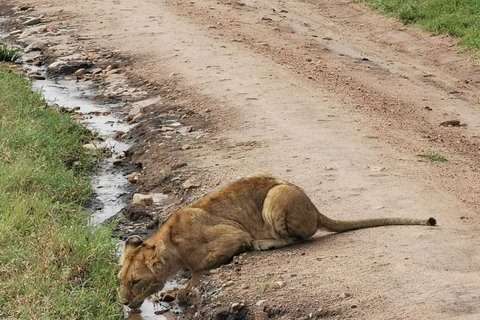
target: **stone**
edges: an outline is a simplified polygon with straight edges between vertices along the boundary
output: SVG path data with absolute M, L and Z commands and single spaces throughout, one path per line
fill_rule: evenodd
M 161 128 L 161 131 L 166 132 L 170 131 L 174 131 L 174 128 L 165 126 Z
M 187 166 L 187 163 L 183 162 L 184 163 L 179 163 L 172 165 L 171 169 L 174 170 Z
M 34 80 L 45 80 L 45 76 L 42 75 L 37 73 L 32 73 L 28 75 L 28 78 Z
M 188 144 L 184 144 L 182 147 L 182 150 L 187 150 L 192 148 L 192 146 Z
M 22 23 L 24 24 L 22 25 L 29 26 L 35 25 L 41 23 L 42 19 L 40 18 L 33 18 L 28 20 Z
M 442 122 L 441 121 L 440 126 L 460 126 L 460 120 L 450 120 Z
M 127 180 L 131 183 L 135 183 L 140 179 L 138 178 L 142 175 L 138 172 L 133 172 L 133 173 L 127 176 Z
M 125 159 L 116 159 L 112 161 L 113 165 L 117 165 L 121 164 L 124 160 Z
M 200 186 L 201 185 L 200 182 L 197 181 L 193 179 L 188 179 L 182 184 L 182 188 L 185 189 L 195 188 Z
M 111 70 L 106 72 L 106 75 L 107 77 L 114 74 L 118 73 L 120 70 L 118 69 L 113 69 Z
M 126 138 L 128 134 L 122 131 L 118 131 L 111 137 L 114 139 L 118 141 L 122 140 Z
M 104 144 L 100 144 L 91 143 L 83 145 L 84 149 L 90 154 L 94 154 L 105 151 L 107 148 L 108 147 Z
M 90 72 L 94 75 L 101 73 L 102 73 L 102 69 L 100 68 L 96 68 L 94 69 Z
M 54 69 L 58 69 L 60 67 L 65 65 L 66 63 L 63 61 L 57 61 L 55 62 L 54 62 L 48 66 L 48 69 L 52 70 Z
M 17 30 L 10 32 L 9 35 L 12 36 L 18 35 L 22 33 L 24 31 L 20 30 Z
M 132 202 L 135 204 L 146 206 L 153 204 L 153 197 L 150 195 L 145 195 L 137 193 L 135 194 L 134 194 Z
M 241 305 L 240 303 L 232 303 L 231 306 L 232 309 L 234 310 L 238 309 Z
M 257 300 L 256 306 L 260 307 L 267 301 L 265 300 L 259 300 L 258 302 Z
M 190 126 L 186 126 L 188 127 L 183 127 L 178 129 L 178 133 L 179 132 L 183 135 L 187 135 L 187 133 L 189 133 L 193 131 L 193 128 Z
M 41 51 L 45 49 L 46 47 L 45 43 L 37 40 L 33 42 L 25 48 L 25 52 L 37 51 Z
M 277 290 L 282 288 L 286 285 L 285 284 L 283 281 L 275 281 L 277 282 L 271 283 L 269 284 L 268 289 L 271 290 Z
M 38 28 L 37 31 L 38 33 L 42 34 L 47 32 L 50 31 L 54 30 L 56 28 L 53 25 L 49 24 L 50 25 L 43 26 Z
M 143 113 L 139 113 L 137 114 L 132 118 L 131 123 L 133 123 L 139 120 L 143 115 Z
M 82 69 L 78 69 L 75 73 L 75 76 L 78 77 L 82 77 L 85 73 L 86 69 L 84 68 L 80 68 Z
M 170 294 L 166 294 L 162 297 L 162 301 L 164 302 L 168 302 L 166 303 L 174 301 L 176 299 L 175 296 L 174 296 Z

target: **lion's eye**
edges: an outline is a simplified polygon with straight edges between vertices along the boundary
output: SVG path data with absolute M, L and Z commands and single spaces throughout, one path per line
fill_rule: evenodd
M 132 281 L 132 285 L 135 285 L 139 283 L 140 281 L 140 279 L 136 279 L 138 280 L 134 280 Z

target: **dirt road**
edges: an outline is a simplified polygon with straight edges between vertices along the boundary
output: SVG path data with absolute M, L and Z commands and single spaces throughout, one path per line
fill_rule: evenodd
M 420 32 L 397 21 L 374 14 L 361 5 L 341 0 L 297 1 L 246 0 L 242 1 L 105 0 L 61 1 L 32 0 L 38 12 L 60 16 L 63 23 L 74 26 L 84 38 L 79 45 L 86 43 L 117 49 L 133 57 L 129 73 L 161 84 L 174 83 L 179 102 L 193 106 L 217 125 L 216 133 L 202 149 L 185 150 L 191 165 L 207 173 L 210 189 L 256 170 L 268 171 L 304 188 L 323 213 L 335 218 L 349 219 L 385 216 L 437 218 L 438 228 L 416 227 L 385 227 L 333 235 L 318 235 L 309 243 L 270 252 L 246 254 L 239 263 L 240 269 L 228 268 L 208 279 L 210 283 L 234 282 L 216 301 L 210 301 L 198 312 L 205 320 L 232 302 L 244 302 L 257 318 L 268 315 L 272 318 L 331 317 L 338 319 L 478 319 L 480 315 L 480 235 L 479 231 L 480 195 L 480 69 L 471 65 L 468 54 L 459 54 L 454 40 L 443 36 Z M 447 162 L 435 163 L 417 155 L 432 150 L 448 158 Z M 467 126 L 443 127 L 440 122 L 456 119 Z M 276 281 L 282 281 L 284 286 L 274 290 L 263 290 Z M 265 299 L 269 310 L 255 304 Z

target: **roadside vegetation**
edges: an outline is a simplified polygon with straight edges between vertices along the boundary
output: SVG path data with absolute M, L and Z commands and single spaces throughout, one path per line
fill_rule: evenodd
M 21 58 L 21 53 L 17 50 L 8 45 L 8 44 L 0 42 L 0 61 L 7 62 L 14 62 Z
M 30 82 L 8 71 L 0 64 L 0 308 L 0 319 L 118 319 L 120 310 L 116 302 L 116 291 L 114 245 L 111 240 L 111 229 L 104 227 L 94 227 L 88 225 L 88 215 L 82 211 L 82 205 L 90 197 L 90 184 L 88 173 L 90 160 L 84 153 L 81 145 L 89 140 L 89 132 L 73 121 L 68 115 L 62 114 L 55 108 L 47 108 L 40 95 L 30 91 Z
M 439 163 L 445 162 L 448 160 L 443 156 L 439 154 L 434 151 L 426 151 L 422 154 L 418 156 L 420 156 L 429 160 L 432 162 L 441 162 Z
M 480 50 L 480 1 L 468 0 L 358 0 L 356 1 L 369 3 L 374 9 L 386 14 L 397 17 L 403 20 L 416 25 L 425 30 L 430 31 L 434 31 L 453 36 L 459 37 L 458 43 L 467 47 Z

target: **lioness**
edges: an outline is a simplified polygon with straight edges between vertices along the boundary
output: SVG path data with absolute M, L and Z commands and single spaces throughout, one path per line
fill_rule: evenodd
M 185 301 L 187 293 L 191 290 L 201 276 L 209 270 L 229 260 L 236 254 L 247 249 L 264 250 L 278 248 L 312 237 L 319 229 L 338 232 L 371 227 L 390 225 L 425 225 L 434 226 L 436 222 L 435 218 L 419 219 L 385 218 L 354 221 L 345 221 L 333 220 L 320 213 L 302 189 L 290 183 L 264 173 L 253 173 L 247 177 L 231 183 L 177 211 L 160 227 L 156 233 L 144 242 L 139 236 L 129 237 L 125 243 L 120 261 L 121 269 L 118 275 L 120 286 L 119 298 L 122 303 L 132 308 L 138 308 L 146 297 L 162 289 L 167 279 L 181 270 L 188 269 L 192 272 L 191 280 L 179 293 L 177 297 L 178 301 Z

